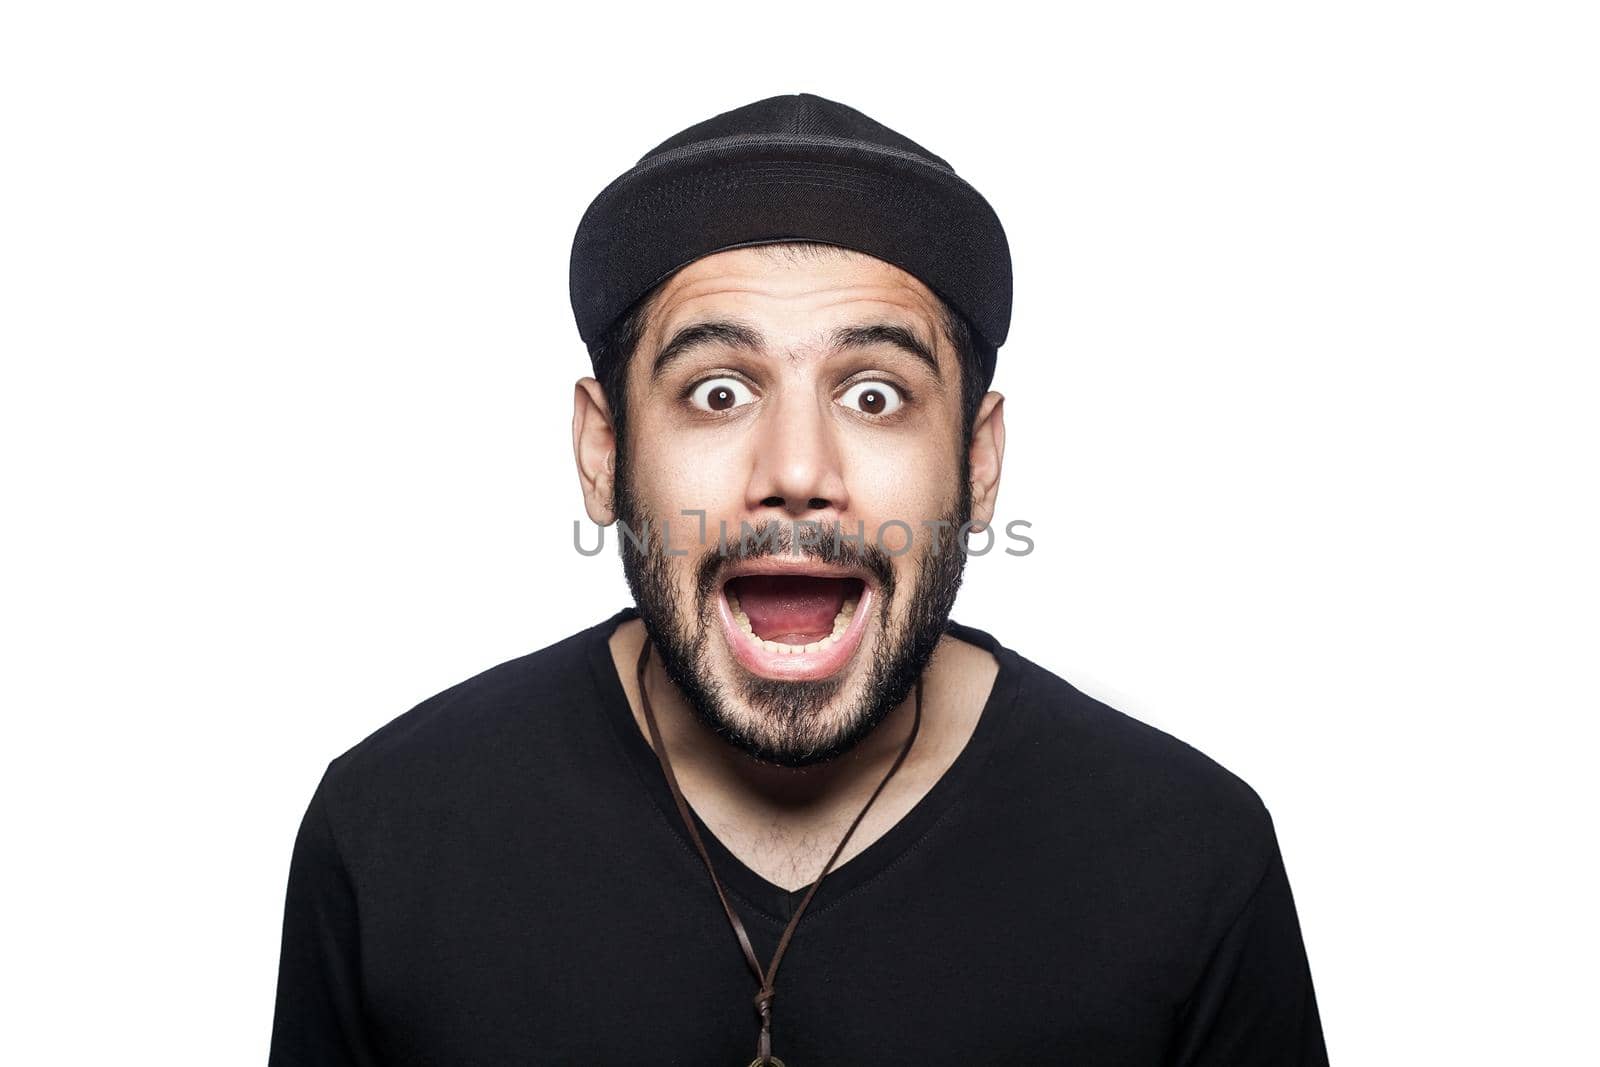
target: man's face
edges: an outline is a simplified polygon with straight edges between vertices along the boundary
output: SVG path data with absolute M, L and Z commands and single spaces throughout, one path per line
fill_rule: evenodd
M 704 722 L 730 743 L 763 760 L 794 767 L 831 758 L 853 746 L 902 701 L 933 651 L 953 603 L 965 560 L 955 529 L 970 518 L 969 454 L 961 423 L 961 370 L 944 334 L 938 300 L 919 280 L 882 260 L 834 248 L 799 256 L 756 246 L 718 253 L 689 264 L 668 281 L 651 305 L 646 332 L 628 368 L 626 440 L 619 443 L 614 499 L 615 517 L 648 540 L 642 554 L 618 531 L 627 578 L 662 664 Z

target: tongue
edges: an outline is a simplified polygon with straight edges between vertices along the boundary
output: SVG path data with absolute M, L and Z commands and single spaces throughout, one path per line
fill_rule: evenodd
M 729 584 L 757 637 L 787 644 L 802 645 L 821 640 L 832 633 L 834 620 L 844 603 L 851 580 L 803 576 L 751 575 L 732 580 Z

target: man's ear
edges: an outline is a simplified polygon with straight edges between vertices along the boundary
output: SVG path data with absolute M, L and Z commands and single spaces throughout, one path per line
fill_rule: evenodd
M 597 525 L 610 525 L 616 519 L 613 502 L 616 442 L 613 424 L 601 386 L 595 378 L 585 377 L 575 383 L 572 432 L 574 452 L 587 514 Z
M 982 530 L 991 522 L 994 514 L 1002 466 L 1005 438 L 1003 415 L 1003 395 L 991 390 L 982 399 L 976 417 L 969 450 L 972 496 L 971 530 Z

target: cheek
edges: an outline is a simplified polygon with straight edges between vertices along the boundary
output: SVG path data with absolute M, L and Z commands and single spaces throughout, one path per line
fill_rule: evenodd
M 690 556 L 671 559 L 673 567 L 692 561 L 717 544 L 719 523 L 725 523 L 731 537 L 737 537 L 742 511 L 743 479 L 736 474 L 740 457 L 717 454 L 703 447 L 677 448 L 665 434 L 653 438 L 651 447 L 634 456 L 634 480 L 636 492 L 652 518 L 669 523 L 671 549 L 688 552 Z
M 865 523 L 870 537 L 881 524 L 897 520 L 911 526 L 920 541 L 927 533 L 922 521 L 941 518 L 954 498 L 958 470 L 943 441 L 906 437 L 886 445 L 883 441 L 865 442 L 851 449 L 848 459 L 848 485 L 852 512 Z M 896 549 L 903 543 L 904 531 L 896 526 L 884 531 L 885 548 Z

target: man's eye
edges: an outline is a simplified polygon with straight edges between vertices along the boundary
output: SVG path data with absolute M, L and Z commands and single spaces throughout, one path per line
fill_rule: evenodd
M 856 408 L 866 414 L 877 415 L 890 414 L 899 408 L 903 401 L 900 393 L 895 387 L 883 382 L 870 381 L 858 383 L 850 387 L 840 400 L 847 406 Z
M 690 395 L 690 400 L 696 407 L 706 410 L 716 412 L 726 411 L 754 400 L 754 395 L 744 383 L 734 378 L 720 377 L 707 380 L 696 385 Z

